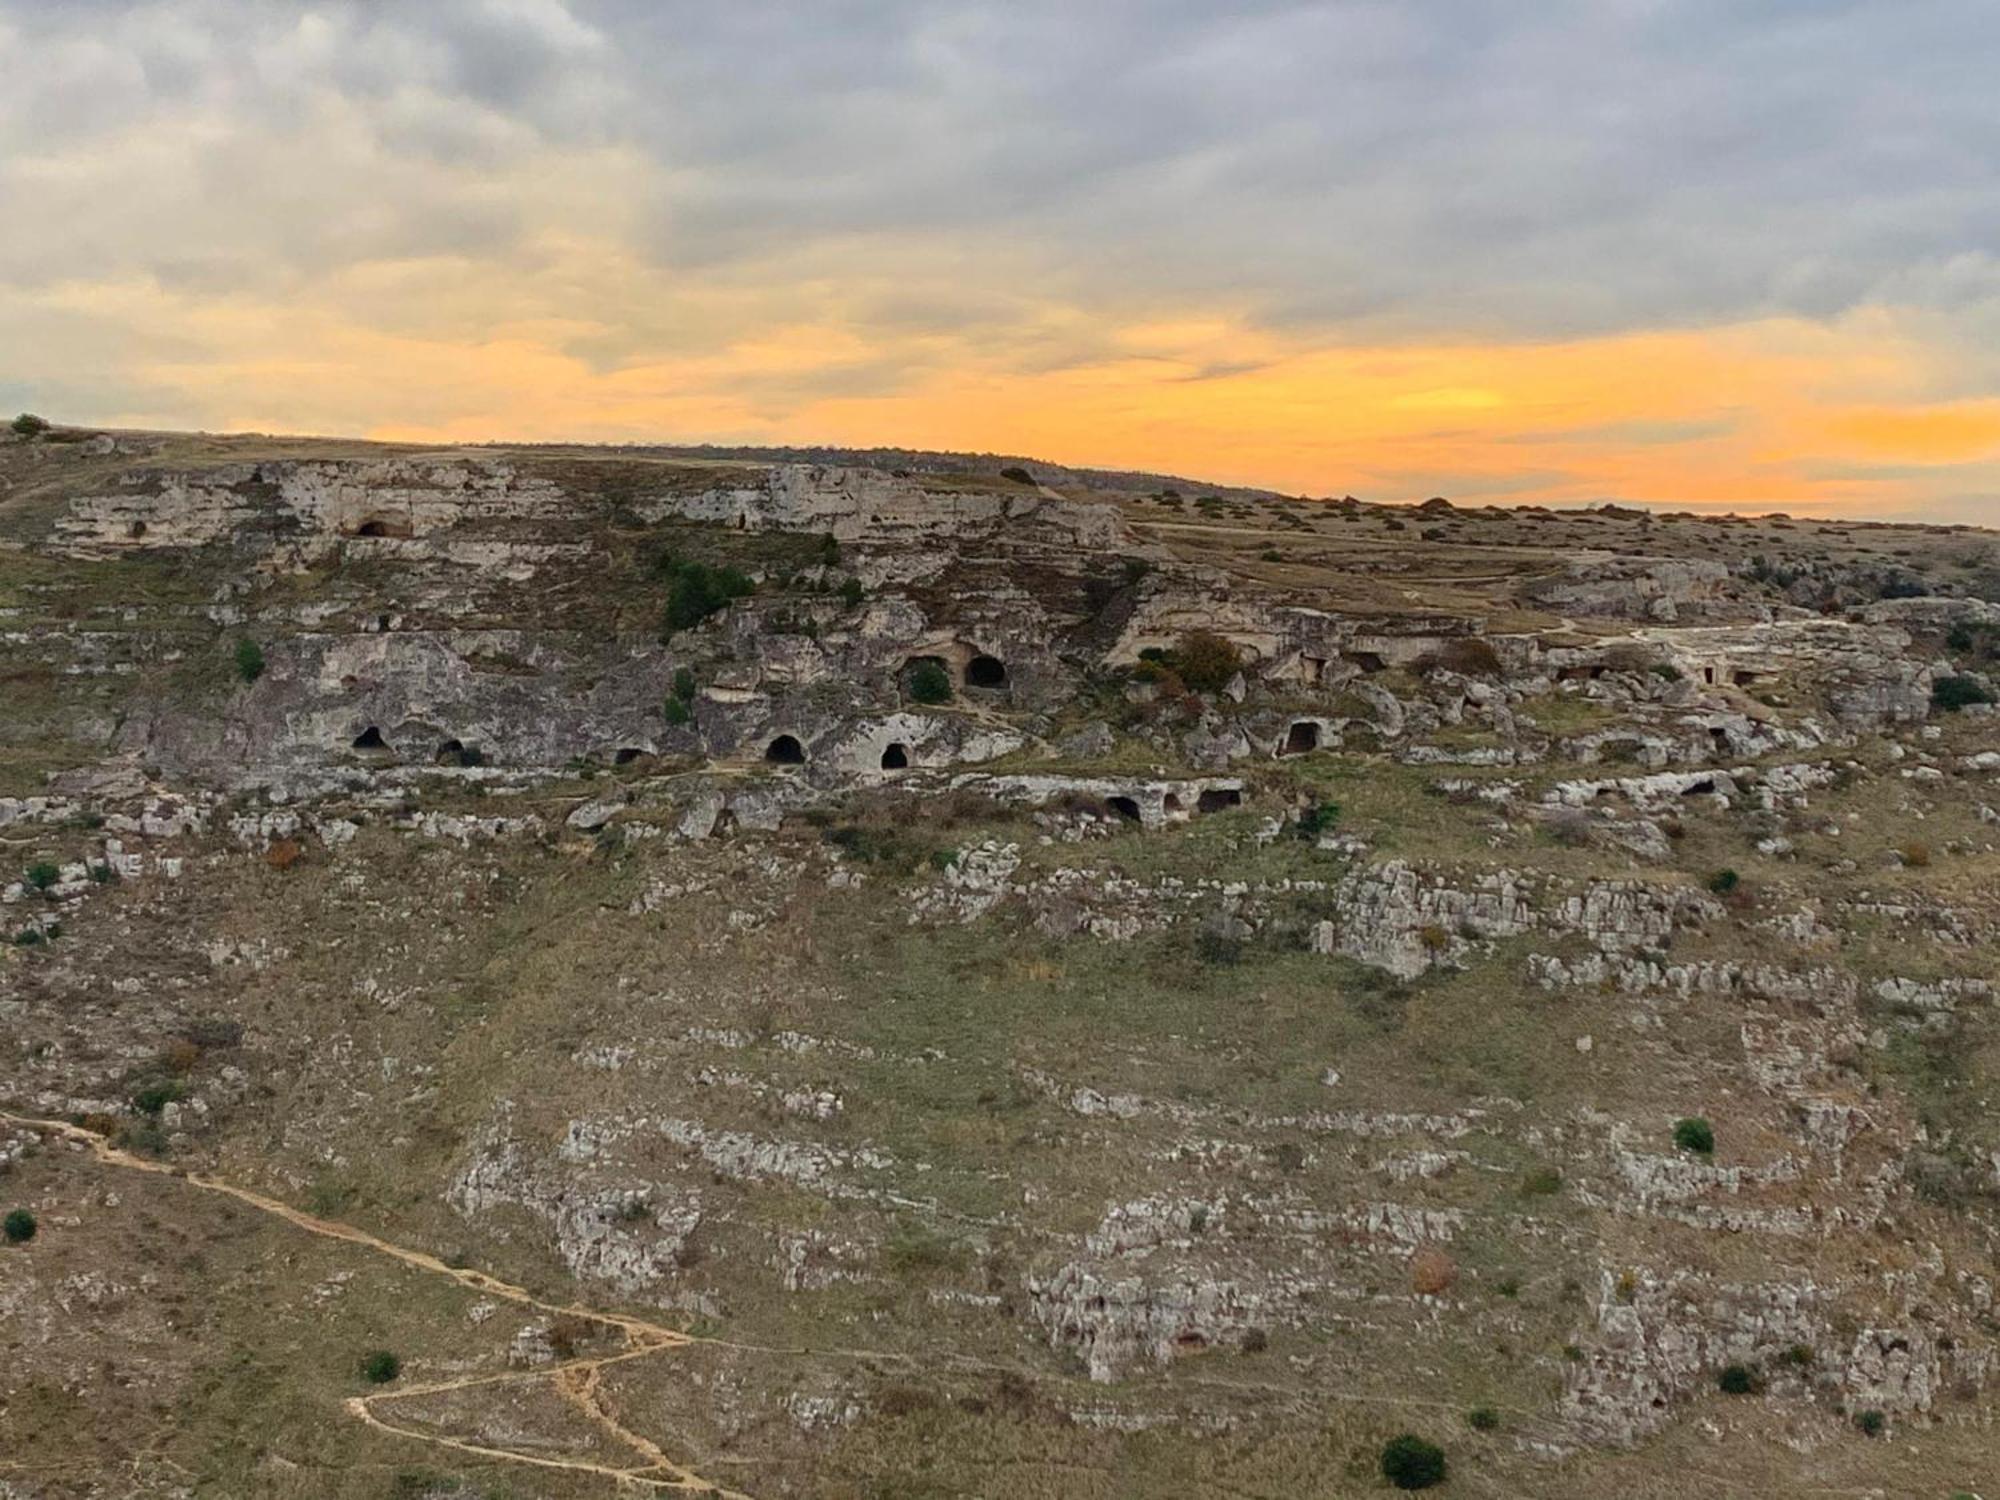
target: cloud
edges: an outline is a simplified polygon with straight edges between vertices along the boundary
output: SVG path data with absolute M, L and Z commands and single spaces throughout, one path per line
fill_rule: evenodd
M 1791 499 L 1806 459 L 1910 461 L 1921 439 L 1954 460 L 1983 440 L 1949 413 L 2000 391 L 2000 113 L 1990 102 L 1996 23 L 1988 0 L 1542 0 L 1243 0 L 981 0 L 424 0 L 72 0 L 0 0 L 0 314 L 14 386 L 93 409 L 214 422 L 227 415 L 497 436 L 554 410 L 596 432 L 821 436 L 799 424 L 876 428 L 893 412 L 962 447 L 988 414 L 939 404 L 998 390 L 1021 449 L 1068 430 L 1014 398 L 1101 400 L 1118 462 L 1191 426 L 1233 475 L 1296 485 L 1499 488 L 1506 443 L 1533 483 L 1649 492 L 1674 471 L 1697 498 L 1767 483 Z M 1654 351 L 1676 330 L 1718 360 L 1750 341 L 1825 406 L 1697 362 L 1625 373 L 1600 363 L 1558 413 L 1521 397 L 1522 372 L 1548 377 L 1561 350 Z M 1334 445 L 1322 436 L 1347 418 L 1312 405 L 1360 389 L 1375 430 Z M 360 358 L 404 358 L 455 388 L 362 379 Z M 1620 473 L 1604 467 L 1626 447 L 1656 450 Z M 1688 403 L 1671 380 L 1734 394 Z

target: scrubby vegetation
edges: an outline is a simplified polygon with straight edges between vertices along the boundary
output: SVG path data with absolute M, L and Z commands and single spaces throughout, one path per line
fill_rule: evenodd
M 266 672 L 266 662 L 263 650 L 254 640 L 246 638 L 238 641 L 234 651 L 234 664 L 238 675 L 247 684 L 256 683 Z
M 367 1352 L 362 1356 L 360 1367 L 363 1378 L 371 1384 L 387 1384 L 397 1379 L 401 1371 L 401 1362 L 399 1357 L 391 1351 L 378 1349 Z
M 18 1207 L 9 1211 L 0 1222 L 0 1232 L 10 1244 L 24 1244 L 35 1236 L 38 1227 L 35 1215 L 27 1209 Z
M 1688 1117 L 1675 1122 L 1672 1133 L 1674 1142 L 1677 1148 L 1694 1154 L 1706 1156 L 1713 1153 L 1715 1145 L 1714 1133 L 1710 1122 L 1703 1117 Z
M 912 700 L 918 704 L 933 706 L 949 702 L 954 694 L 951 674 L 942 661 L 934 658 L 924 658 L 916 663 L 908 672 L 907 689 Z
M 1448 1468 L 1445 1453 L 1438 1446 L 1412 1434 L 1404 1434 L 1390 1440 L 1380 1454 L 1380 1468 L 1384 1478 L 1396 1488 L 1407 1491 L 1428 1489 L 1444 1482 Z
M 664 613 L 664 635 L 671 636 L 703 622 L 736 600 L 754 594 L 757 584 L 746 574 L 730 565 L 714 566 L 666 552 L 657 563 L 657 571 L 668 583 L 668 596 Z
M 1972 706 L 1993 704 L 1994 696 L 1979 678 L 1963 674 L 1954 674 L 1937 678 L 1932 685 L 1931 702 L 1941 712 L 1956 712 Z

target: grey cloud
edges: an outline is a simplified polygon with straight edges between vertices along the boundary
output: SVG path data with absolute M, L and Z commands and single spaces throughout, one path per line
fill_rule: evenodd
M 970 327 L 1008 316 L 994 301 L 1033 290 L 1113 313 L 1172 304 L 1227 305 L 1275 327 L 1392 336 L 1437 333 L 1548 337 L 1779 314 L 1826 318 L 1885 297 L 1938 309 L 1997 306 L 1991 247 L 2000 242 L 1999 12 L 1986 0 L 1541 0 L 1272 0 L 1217 6 L 1205 0 L 739 0 L 330 0 L 290 7 L 244 0 L 0 1 L 13 61 L 0 60 L 0 207 L 18 215 L 80 173 L 82 148 L 139 130 L 192 163 L 148 208 L 168 232 L 147 236 L 111 216 L 80 240 L 46 229 L 0 247 L 0 269 L 18 279 L 259 264 L 277 284 L 371 258 L 458 253 L 505 260 L 541 220 L 515 170 L 549 153 L 618 148 L 636 163 L 628 192 L 646 258 L 671 275 L 850 274 L 873 242 L 908 258 L 883 270 Z

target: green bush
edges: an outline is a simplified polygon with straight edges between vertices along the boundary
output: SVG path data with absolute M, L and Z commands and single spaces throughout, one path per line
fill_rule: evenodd
M 691 702 L 697 691 L 697 681 L 692 670 L 684 665 L 675 669 L 672 687 L 673 696 L 684 703 Z
M 731 566 L 714 566 L 669 555 L 661 559 L 658 570 L 668 579 L 669 587 L 663 634 L 670 635 L 699 624 L 737 599 L 755 593 L 756 584 L 746 575 Z
M 686 701 L 678 697 L 668 697 L 663 704 L 663 714 L 666 721 L 670 726 L 684 726 L 691 722 L 693 717 L 692 709 Z
M 1199 693 L 1220 692 L 1242 668 L 1242 655 L 1233 643 L 1212 631 L 1195 630 L 1183 635 L 1172 657 L 1172 664 L 1188 688 Z
M 1876 1437 L 1887 1429 L 1887 1416 L 1880 1410 L 1870 1408 L 1857 1413 L 1854 1418 L 1855 1425 L 1865 1436 Z
M 1704 1117 L 1689 1117 L 1676 1121 L 1673 1127 L 1673 1140 L 1679 1149 L 1704 1156 L 1712 1155 L 1714 1148 L 1714 1136 L 1711 1123 Z
M 1754 1393 L 1758 1387 L 1756 1376 L 1750 1368 L 1741 1364 L 1732 1364 L 1725 1367 L 1719 1372 L 1718 1387 L 1725 1395 L 1744 1395 Z
M 18 415 L 11 423 L 11 431 L 24 438 L 33 438 L 46 432 L 50 425 L 44 418 L 31 413 L 23 413 Z
M 1931 703 L 1934 708 L 1943 712 L 1955 712 L 1969 706 L 1994 703 L 1993 694 L 1976 678 L 1962 673 L 1936 678 L 1931 691 Z
M 1337 823 L 1341 811 L 1339 803 L 1325 802 L 1316 804 L 1302 811 L 1296 820 L 1295 831 L 1300 840 L 1314 841 Z
M 1523 1176 L 1519 1190 L 1523 1196 L 1552 1196 L 1561 1192 L 1563 1185 L 1563 1176 L 1559 1169 L 1547 1165 L 1530 1170 Z
M 131 1099 L 133 1107 L 143 1115 L 156 1116 L 162 1112 L 166 1104 L 176 1102 L 185 1096 L 185 1085 L 176 1079 L 167 1079 L 147 1083 L 136 1090 Z
M 1468 1424 L 1476 1430 L 1484 1432 L 1496 1430 L 1501 1424 L 1500 1414 L 1494 1408 L 1487 1406 L 1472 1408 L 1467 1415 Z
M 40 861 L 26 868 L 25 875 L 27 884 L 36 891 L 46 893 L 56 885 L 60 878 L 60 870 L 57 864 L 47 861 Z
M 22 1244 L 32 1239 L 37 1231 L 37 1222 L 33 1213 L 26 1209 L 18 1207 L 9 1211 L 0 1223 L 0 1230 L 10 1244 Z
M 865 589 L 859 578 L 851 575 L 840 586 L 838 594 L 843 603 L 851 607 L 861 604 L 865 596 Z
M 261 647 L 254 641 L 246 638 L 238 641 L 234 655 L 235 668 L 245 683 L 255 683 L 266 671 L 266 661 Z
M 951 676 L 942 663 L 934 659 L 927 658 L 918 662 L 910 671 L 908 681 L 909 696 L 918 704 L 935 705 L 951 701 L 953 690 Z
M 374 1350 L 363 1355 L 361 1362 L 361 1374 L 371 1384 L 386 1384 L 395 1380 L 400 1373 L 400 1361 L 397 1355 L 387 1350 Z
M 1739 888 L 1741 881 L 1740 875 L 1732 868 L 1724 868 L 1713 873 L 1707 882 L 1708 889 L 1713 893 L 1719 895 L 1727 895 Z
M 1381 1449 L 1380 1466 L 1384 1477 L 1397 1488 L 1412 1491 L 1429 1488 L 1443 1482 L 1447 1472 L 1446 1457 L 1440 1448 L 1412 1434 L 1403 1434 L 1391 1440 Z

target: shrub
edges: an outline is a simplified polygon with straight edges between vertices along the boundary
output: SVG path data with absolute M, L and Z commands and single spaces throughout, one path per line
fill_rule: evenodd
M 1241 1340 L 1241 1348 L 1244 1353 L 1253 1354 L 1266 1351 L 1269 1346 L 1269 1336 L 1267 1330 L 1259 1326 L 1253 1326 L 1245 1330 Z
M 663 714 L 667 723 L 672 726 L 683 726 L 691 722 L 694 713 L 686 700 L 676 696 L 667 698 L 663 706 Z
M 1467 1415 L 1468 1424 L 1475 1430 L 1485 1432 L 1496 1430 L 1500 1426 L 1501 1420 L 1498 1411 L 1489 1406 L 1479 1406 L 1469 1411 Z
M 1436 1296 L 1448 1291 L 1455 1282 L 1458 1274 L 1457 1266 L 1449 1255 L 1433 1246 L 1426 1246 L 1419 1249 L 1412 1258 L 1410 1269 L 1412 1290 L 1419 1295 Z
M 1430 1488 L 1444 1481 L 1447 1471 L 1446 1457 L 1440 1448 L 1412 1434 L 1403 1434 L 1389 1441 L 1382 1450 L 1380 1460 L 1381 1473 L 1396 1488 L 1412 1491 Z
M 15 417 L 11 424 L 11 430 L 20 437 L 31 439 L 48 431 L 50 425 L 46 419 L 34 414 L 24 412 Z
M 698 685 L 693 671 L 685 666 L 677 667 L 673 677 L 672 690 L 674 697 L 683 702 L 690 702 L 695 696 Z
M 1749 1367 L 1741 1364 L 1731 1364 L 1720 1370 L 1718 1378 L 1718 1388 L 1726 1395 L 1745 1395 L 1754 1393 L 1758 1386 L 1756 1376 Z
M 28 867 L 25 872 L 26 883 L 35 891 L 46 893 L 56 885 L 60 878 L 60 867 L 53 862 L 41 861 Z
M 1295 824 L 1296 836 L 1307 841 L 1315 841 L 1337 822 L 1340 812 L 1339 803 L 1326 802 L 1316 804 L 1300 812 Z
M 1711 1123 L 1704 1117 L 1690 1117 L 1677 1120 L 1673 1127 L 1673 1140 L 1679 1149 L 1704 1156 L 1712 1155 L 1714 1148 L 1714 1137 Z
M 1928 845 L 1918 841 L 1910 841 L 1899 846 L 1896 852 L 1902 864 L 1907 867 L 1922 868 L 1930 865 L 1932 856 Z
M 185 1096 L 185 1086 L 176 1079 L 164 1079 L 144 1084 L 134 1093 L 131 1101 L 134 1108 L 140 1113 L 147 1116 L 158 1116 L 168 1103 L 176 1102 Z
M 865 589 L 859 578 L 851 575 L 843 581 L 838 592 L 839 596 L 844 603 L 850 606 L 860 605 L 865 595 Z
M 266 663 L 263 651 L 255 641 L 246 638 L 238 641 L 234 654 L 234 661 L 237 672 L 245 683 L 255 683 L 266 671 Z
M 10 1244 L 22 1244 L 32 1239 L 37 1231 L 37 1222 L 33 1213 L 26 1209 L 18 1207 L 9 1211 L 0 1223 L 0 1230 Z
M 1865 1436 L 1876 1437 L 1886 1430 L 1887 1422 L 1886 1415 L 1880 1410 L 1870 1408 L 1861 1411 L 1854 1416 L 1855 1425 Z
M 670 583 L 665 613 L 664 634 L 670 635 L 699 624 L 735 600 L 755 592 L 755 583 L 746 575 L 733 567 L 717 567 L 667 554 L 657 566 Z
M 400 1374 L 400 1358 L 392 1352 L 385 1350 L 374 1350 L 363 1354 L 360 1364 L 362 1376 L 371 1384 L 386 1384 L 395 1380 Z
M 1994 703 L 1993 695 L 1978 678 L 1962 674 L 1954 674 L 1935 679 L 1931 692 L 1932 707 L 1943 712 L 1955 712 L 1969 706 Z
M 1743 877 L 1732 870 L 1718 870 L 1708 878 L 1708 888 L 1719 896 L 1726 896 L 1743 883 Z
M 1174 654 L 1173 663 L 1180 676 L 1189 688 L 1197 692 L 1220 692 L 1242 668 L 1241 654 L 1236 646 L 1225 638 L 1210 631 L 1196 630 L 1183 635 Z
M 951 676 L 942 663 L 932 658 L 925 658 L 917 663 L 909 672 L 908 687 L 910 697 L 917 703 L 929 705 L 944 704 L 952 699 L 953 691 Z

